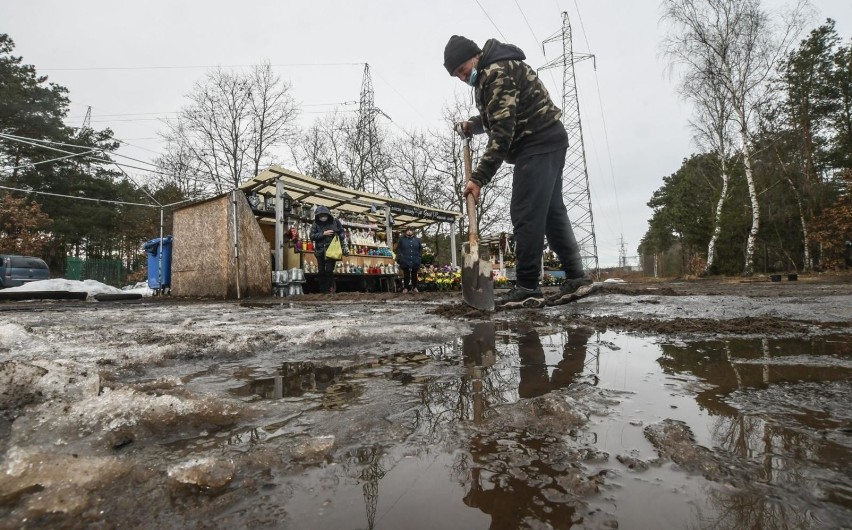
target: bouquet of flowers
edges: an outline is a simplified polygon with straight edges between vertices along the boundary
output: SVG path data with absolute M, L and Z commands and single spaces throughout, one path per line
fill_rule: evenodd
M 506 277 L 501 275 L 495 271 L 493 273 L 493 282 L 495 288 L 504 288 L 510 286 L 510 280 Z
M 461 267 L 453 267 L 448 265 L 441 267 L 430 266 L 424 272 L 421 282 L 425 290 L 436 291 L 440 291 L 457 290 L 461 288 Z

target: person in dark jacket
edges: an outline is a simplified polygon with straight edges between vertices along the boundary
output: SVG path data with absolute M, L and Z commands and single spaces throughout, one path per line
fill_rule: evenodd
M 324 206 L 317 206 L 315 213 L 315 219 L 310 231 L 310 238 L 314 244 L 314 251 L 317 262 L 317 268 L 320 292 L 326 294 L 330 293 L 333 283 L 333 277 L 336 260 L 326 259 L 325 253 L 335 234 L 339 237 L 345 254 L 347 249 L 344 243 L 345 230 L 339 220 L 333 218 L 328 208 Z
M 488 133 L 488 143 L 464 190 L 464 195 L 472 194 L 478 202 L 481 187 L 488 184 L 504 161 L 515 164 L 513 177 L 510 213 L 516 242 L 516 265 L 517 283 L 509 293 L 495 302 L 503 308 L 542 307 L 546 303 L 539 287 L 541 263 L 545 236 L 560 260 L 567 277 L 558 294 L 547 301 L 553 304 L 566 303 L 579 288 L 593 282 L 584 272 L 578 244 L 572 229 L 562 197 L 562 175 L 569 139 L 561 120 L 562 111 L 553 103 L 535 70 L 525 63 L 525 54 L 517 47 L 490 38 L 481 50 L 472 40 L 454 34 L 449 40 L 444 50 L 444 66 L 450 75 L 473 87 L 475 101 L 479 115 L 457 124 L 457 131 L 465 135 Z
M 412 292 L 418 292 L 418 272 L 421 265 L 422 249 L 422 245 L 420 239 L 414 236 L 414 232 L 411 228 L 407 228 L 404 234 L 397 243 L 396 260 L 399 266 L 403 271 L 403 293 Z

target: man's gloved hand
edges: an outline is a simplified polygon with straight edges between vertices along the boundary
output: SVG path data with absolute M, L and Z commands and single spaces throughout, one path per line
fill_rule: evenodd
M 454 127 L 456 132 L 460 135 L 464 137 L 471 137 L 473 132 L 473 125 L 471 121 L 465 121 L 461 122 L 457 122 Z

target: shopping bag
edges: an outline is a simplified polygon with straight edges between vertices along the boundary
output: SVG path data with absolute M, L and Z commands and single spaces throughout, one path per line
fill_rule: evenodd
M 326 259 L 334 260 L 336 261 L 342 259 L 342 247 L 338 236 L 336 234 L 326 250 L 325 255 Z

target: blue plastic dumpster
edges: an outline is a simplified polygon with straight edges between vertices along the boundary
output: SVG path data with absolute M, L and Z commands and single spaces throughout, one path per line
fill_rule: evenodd
M 160 258 L 161 238 L 155 238 L 145 243 L 143 247 L 147 254 L 148 276 L 147 282 L 149 288 L 159 291 L 170 288 L 171 278 L 172 244 L 173 236 L 167 236 L 162 239 L 162 271 L 160 271 L 161 262 Z

